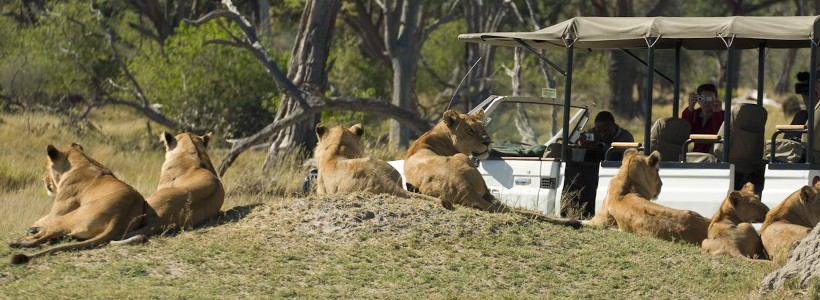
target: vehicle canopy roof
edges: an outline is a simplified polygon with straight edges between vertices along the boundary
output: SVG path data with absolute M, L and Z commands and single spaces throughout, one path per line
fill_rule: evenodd
M 774 48 L 810 48 L 810 42 L 817 39 L 819 16 L 733 16 L 731 17 L 576 17 L 534 32 L 499 32 L 462 34 L 458 36 L 459 41 L 516 47 L 522 46 L 516 39 L 525 41 L 529 46 L 540 49 L 562 49 L 572 44 L 574 48 L 589 49 L 601 49 L 646 48 L 651 45 L 656 49 L 675 48 L 679 42 L 683 48 L 695 50 L 725 50 L 730 43 L 736 49 L 748 49 L 760 47 L 760 42 L 765 42 L 765 47 Z

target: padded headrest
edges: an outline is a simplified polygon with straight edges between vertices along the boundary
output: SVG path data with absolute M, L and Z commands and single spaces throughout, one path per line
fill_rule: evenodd
M 742 103 L 744 104 L 733 105 L 731 113 L 731 137 L 725 137 L 723 125 L 718 133 L 724 137 L 724 143 L 728 140 L 730 144 L 729 162 L 736 164 L 736 171 L 743 172 L 751 165 L 760 164 L 765 145 L 765 139 L 764 135 L 767 118 L 767 111 L 761 106 L 754 104 Z M 718 157 L 722 157 L 723 144 L 716 144 L 714 154 Z
M 674 117 L 668 117 L 659 119 L 653 124 L 650 135 L 650 151 L 659 151 L 663 161 L 677 161 L 680 155 L 682 146 L 689 137 L 691 131 L 691 127 L 689 123 L 682 119 Z

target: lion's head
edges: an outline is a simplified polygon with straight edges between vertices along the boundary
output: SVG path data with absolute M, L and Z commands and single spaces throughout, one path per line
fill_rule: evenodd
M 193 163 L 216 174 L 215 170 L 207 153 L 207 147 L 212 137 L 212 133 L 208 133 L 202 136 L 187 132 L 179 134 L 175 136 L 164 131 L 161 138 L 166 150 L 165 162 L 163 166 L 163 170 L 167 170 L 170 168 L 175 168 L 177 164 Z
M 490 145 L 492 141 L 487 133 L 485 129 L 484 117 L 484 112 L 480 111 L 474 114 L 460 114 L 451 110 L 447 110 L 443 115 L 442 120 L 446 125 L 450 132 L 450 136 L 453 142 L 454 147 L 461 153 L 474 156 L 483 159 L 489 155 Z
M 316 125 L 315 131 L 318 141 L 315 150 L 315 158 L 317 163 L 321 162 L 325 154 L 340 156 L 346 158 L 361 158 L 364 154 L 360 143 L 364 130 L 361 124 L 356 124 L 347 129 L 339 125 L 329 128 L 321 123 Z
M 733 211 L 735 216 L 742 222 L 762 222 L 769 210 L 767 206 L 761 202 L 760 197 L 755 194 L 753 183 L 748 183 L 739 191 L 733 191 L 728 194 L 721 208 L 721 210 L 726 212 Z
M 70 147 L 61 148 L 57 148 L 52 145 L 48 145 L 46 150 L 49 159 L 47 163 L 47 169 L 46 174 L 43 180 L 47 191 L 50 196 L 56 194 L 63 174 L 75 168 L 90 164 L 95 166 L 102 170 L 104 174 L 112 174 L 109 170 L 96 161 L 85 155 L 83 148 L 80 144 L 72 143 Z
M 643 155 L 635 149 L 627 149 L 624 154 L 622 165 L 617 177 L 626 177 L 623 181 L 624 189 L 624 193 L 635 192 L 648 199 L 656 199 L 661 191 L 662 183 L 659 173 L 660 152 L 654 151 L 648 156 Z
M 805 218 L 811 223 L 814 224 L 820 223 L 820 181 L 813 186 L 803 186 L 799 191 L 797 199 L 788 199 L 783 202 L 792 202 L 789 206 L 796 207 L 801 207 Z M 788 198 L 793 198 L 794 194 L 793 195 Z

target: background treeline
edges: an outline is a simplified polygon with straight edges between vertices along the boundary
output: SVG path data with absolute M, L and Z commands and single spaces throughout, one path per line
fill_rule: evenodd
M 222 140 L 249 136 L 274 120 L 282 94 L 266 71 L 246 49 L 219 44 L 214 40 L 229 41 L 244 34 L 234 23 L 219 19 L 194 28 L 183 19 L 196 19 L 224 6 L 218 1 L 129 0 L 93 1 L 5 0 L 0 6 L 0 109 L 9 112 L 40 110 L 64 113 L 68 124 L 88 123 L 89 110 L 105 105 L 126 105 L 141 112 L 150 120 L 175 130 L 214 131 Z M 327 66 L 327 85 L 318 88 L 326 95 L 342 95 L 387 101 L 416 113 L 422 119 L 434 122 L 454 98 L 452 108 L 464 111 L 490 94 L 511 94 L 509 71 L 513 63 L 513 50 L 482 47 L 457 42 L 458 33 L 481 31 L 531 31 L 577 16 L 664 16 L 815 15 L 820 1 L 733 0 L 729 1 L 599 0 L 512 1 L 462 0 L 438 1 L 428 0 L 410 1 L 344 0 L 336 17 Z M 579 104 L 596 104 L 596 109 L 609 109 L 625 119 L 643 118 L 639 104 L 646 70 L 621 51 L 577 53 L 573 101 Z M 287 69 L 305 4 L 323 5 L 323 1 L 307 0 L 234 1 L 237 8 L 255 28 L 268 54 L 280 68 Z M 720 84 L 728 71 L 738 74 L 738 89 L 756 87 L 757 50 L 744 50 L 734 70 L 725 70 L 725 51 L 684 51 L 682 81 L 683 93 L 706 81 Z M 782 101 L 790 94 L 795 71 L 805 69 L 807 51 L 768 50 L 766 86 L 768 94 Z M 410 53 L 391 55 L 385 50 L 386 25 L 407 9 L 418 9 L 416 20 L 423 38 L 411 39 Z M 525 53 L 522 61 L 521 94 L 536 95 L 551 81 L 562 88 L 561 78 L 551 68 L 541 69 L 535 56 Z M 385 117 L 365 112 L 335 111 L 322 113 L 321 121 L 332 123 L 364 122 L 370 134 L 386 140 L 389 125 Z M 398 95 L 393 91 L 400 86 L 393 81 L 396 57 L 418 55 L 418 62 L 408 79 L 412 92 Z M 656 79 L 655 102 L 670 101 L 672 85 Z M 672 74 L 672 53 L 659 51 L 656 66 L 660 71 Z M 483 59 L 453 98 L 456 87 L 479 56 Z M 562 65 L 563 51 L 547 52 L 546 56 Z

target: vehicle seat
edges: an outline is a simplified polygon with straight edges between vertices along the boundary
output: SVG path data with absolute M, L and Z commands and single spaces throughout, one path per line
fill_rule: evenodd
M 728 139 L 724 138 L 724 143 L 729 143 L 728 161 L 735 166 L 735 190 L 739 190 L 746 182 L 752 182 L 755 186 L 755 190 L 759 195 L 763 188 L 763 177 L 766 161 L 763 157 L 765 146 L 765 125 L 767 118 L 767 111 L 761 106 L 754 104 L 740 104 L 732 107 L 731 120 L 731 135 Z M 723 144 L 715 144 L 714 155 L 719 158 L 723 158 Z M 720 128 L 719 135 L 724 136 L 724 128 Z
M 691 132 L 691 127 L 689 123 L 682 119 L 675 117 L 665 117 L 657 120 L 652 127 L 650 137 L 650 151 L 660 151 L 662 161 L 677 161 L 680 159 L 681 149 L 686 140 L 688 139 Z

